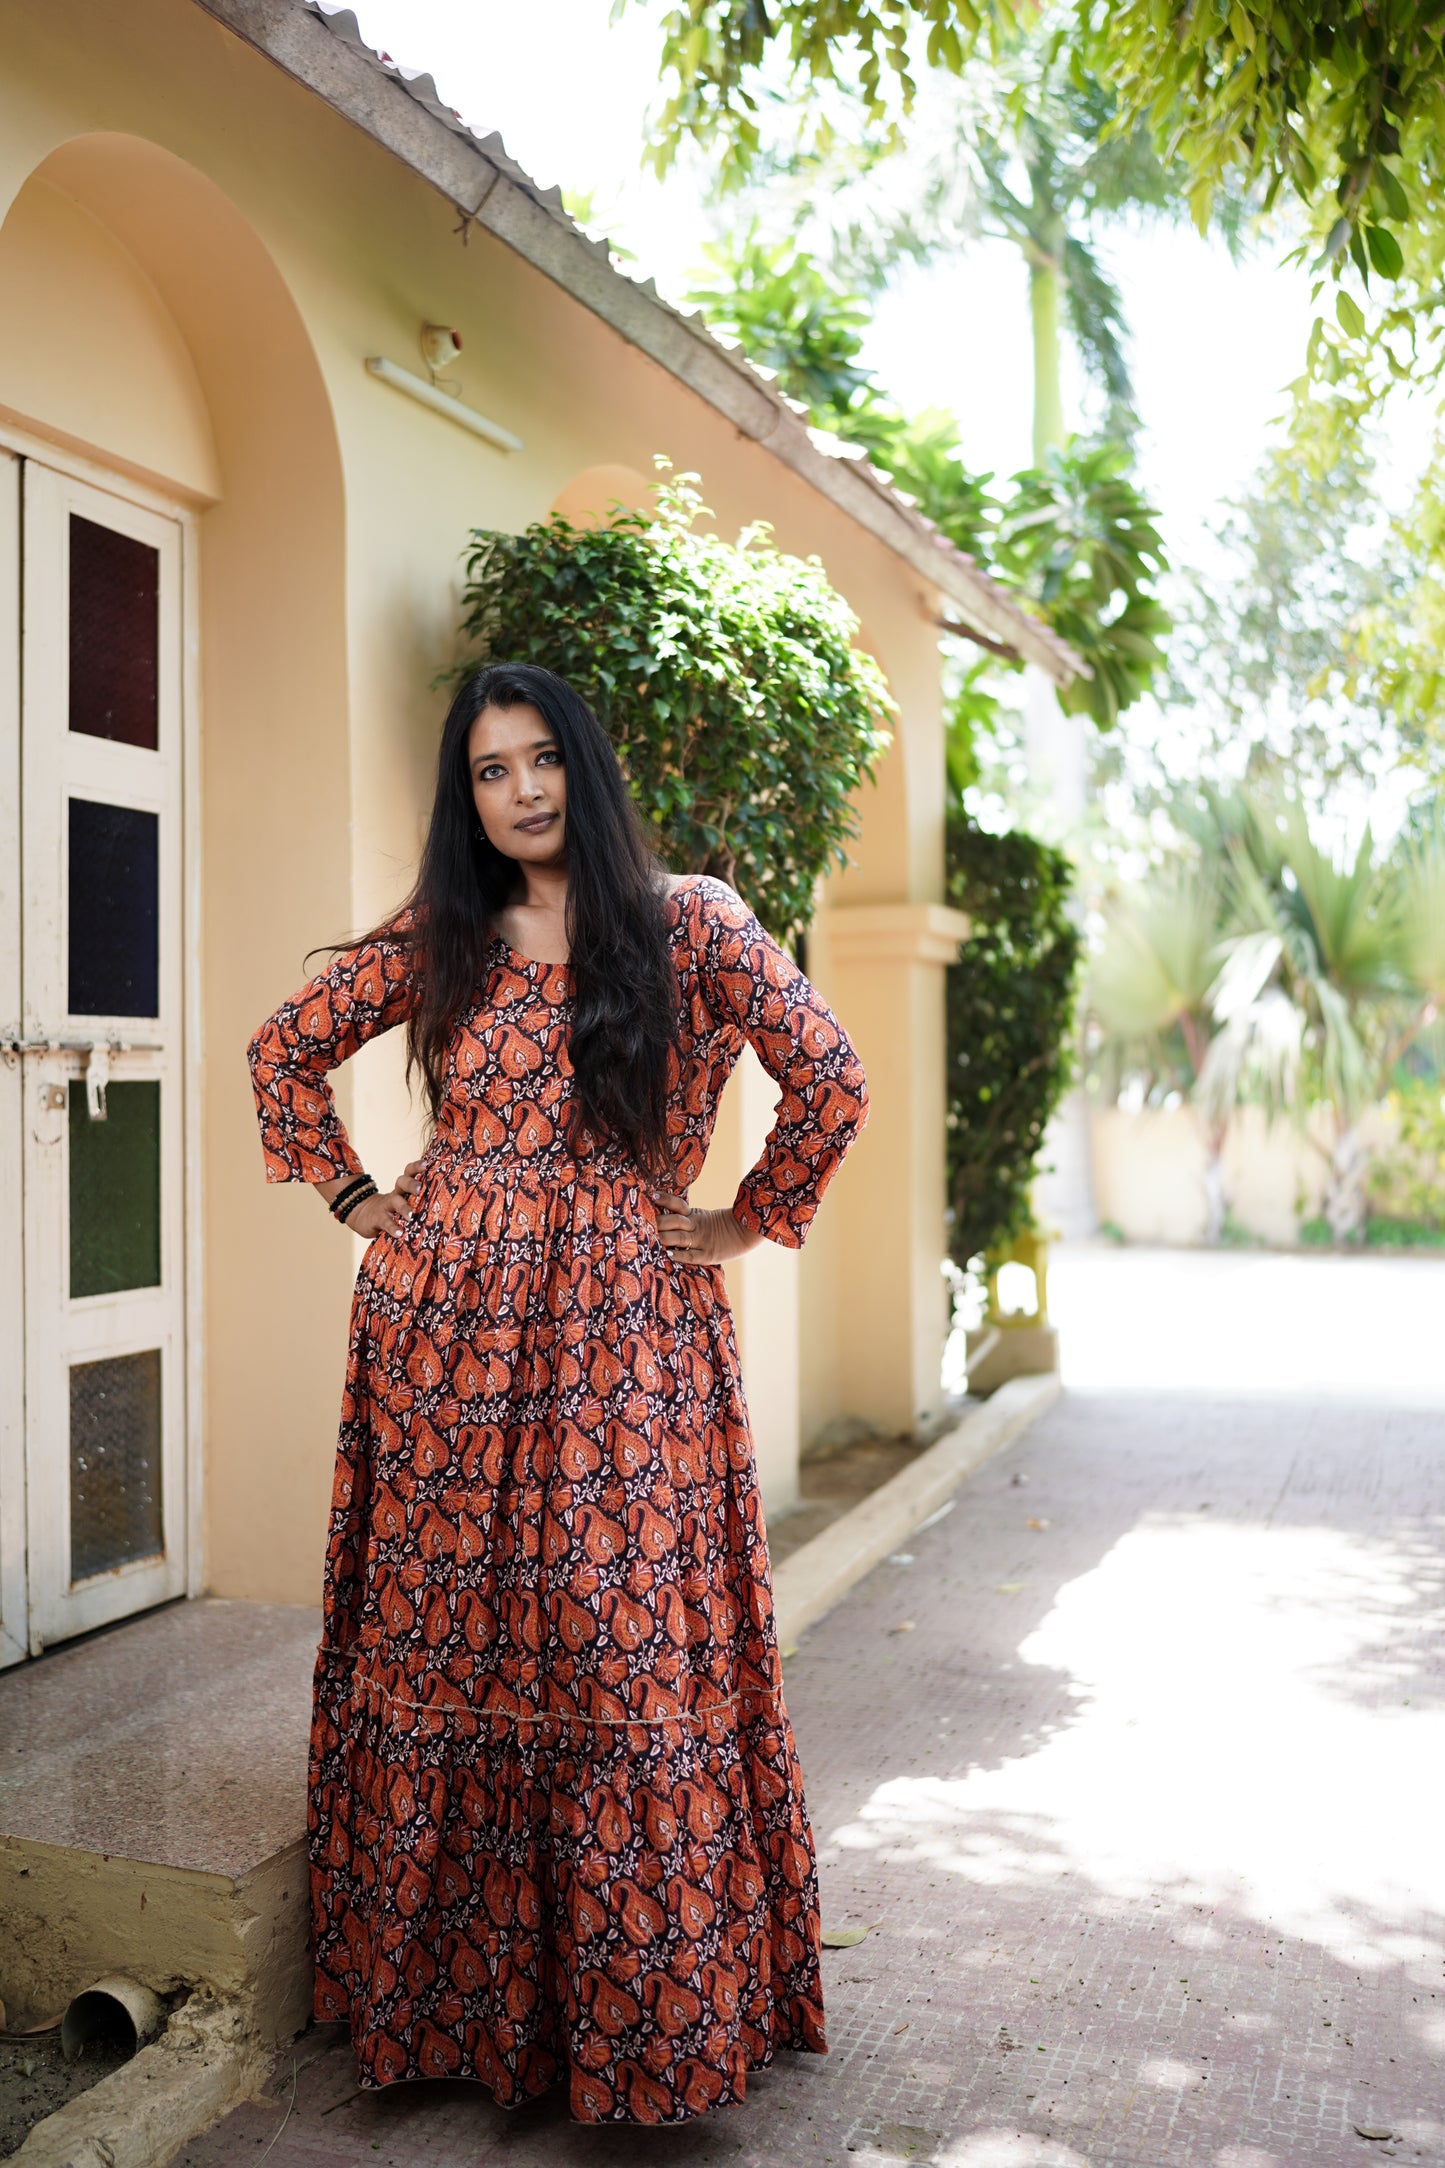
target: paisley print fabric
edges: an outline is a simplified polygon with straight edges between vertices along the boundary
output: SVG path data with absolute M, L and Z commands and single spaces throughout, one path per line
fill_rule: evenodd
M 747 2075 L 781 2047 L 824 2051 L 814 1856 L 772 1624 L 768 1560 L 742 1385 L 722 1269 L 681 1265 L 661 1245 L 650 1187 L 622 1154 L 581 1133 L 567 1146 L 569 973 L 496 943 L 449 1053 L 447 1094 L 402 1231 L 371 1242 L 358 1275 L 326 1567 L 325 1630 L 316 1672 L 309 1811 L 318 2016 L 349 2021 L 366 2085 L 437 2075 L 475 2077 L 511 2104 L 565 2081 L 577 2120 L 669 2123 L 743 2097 Z M 772 1134 L 733 1206 L 741 1222 L 795 1248 L 866 1114 L 865 1078 L 847 1037 L 820 997 L 728 887 L 700 877 L 678 886 L 669 905 L 683 1021 L 668 1123 L 681 1191 L 700 1173 L 721 1089 L 747 1039 L 782 1089 Z M 404 944 L 389 939 L 344 953 L 261 1027 L 249 1049 L 269 1178 L 321 1180 L 359 1166 L 336 1113 L 326 1074 L 369 1038 L 406 1020 L 410 990 Z

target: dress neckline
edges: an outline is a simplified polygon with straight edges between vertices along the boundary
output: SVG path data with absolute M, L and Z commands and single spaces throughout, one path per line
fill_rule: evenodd
M 514 948 L 500 934 L 494 933 L 493 938 L 494 945 L 502 950 L 512 962 L 531 971 L 570 976 L 570 963 L 558 963 L 531 956 Z
M 504 951 L 511 961 L 530 970 L 570 977 L 570 962 L 558 963 L 532 956 L 517 950 L 499 933 L 494 931 L 492 938 L 495 945 Z M 668 902 L 679 902 L 685 890 L 680 887 L 667 892 Z M 683 912 L 679 909 L 675 925 L 669 930 L 672 937 L 683 923 Z M 702 877 L 689 874 L 679 878 L 688 885 Z

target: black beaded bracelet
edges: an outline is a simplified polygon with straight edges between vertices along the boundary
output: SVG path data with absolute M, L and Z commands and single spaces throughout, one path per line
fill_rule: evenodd
M 353 1178 L 351 1182 L 331 1200 L 329 1207 L 333 1217 L 344 1222 L 345 1215 L 353 1205 L 362 1201 L 364 1197 L 377 1194 L 377 1186 L 368 1174 L 363 1173 Z

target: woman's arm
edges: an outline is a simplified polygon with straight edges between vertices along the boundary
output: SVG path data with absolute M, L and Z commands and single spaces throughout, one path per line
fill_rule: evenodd
M 741 1182 L 729 1216 L 745 1239 L 766 1237 L 786 1247 L 800 1247 L 827 1187 L 867 1119 L 867 1087 L 862 1065 L 845 1031 L 818 992 L 735 893 L 721 881 L 700 883 L 690 906 L 696 914 L 693 953 L 713 1012 L 730 1016 L 781 1089 L 773 1124 L 760 1159 Z
M 421 1163 L 412 1161 L 391 1192 L 376 1192 L 364 1197 L 343 1214 L 341 1222 L 351 1232 L 368 1241 L 380 1233 L 392 1234 L 397 1231 L 400 1216 L 417 1184 L 414 1170 Z M 329 1208 L 339 1194 L 351 1186 L 354 1177 L 343 1176 L 313 1185 Z
M 405 920 L 400 920 L 381 937 L 340 952 L 326 971 L 316 976 L 278 1009 L 253 1035 L 248 1051 L 268 1181 L 307 1181 L 329 1202 L 363 1170 L 338 1114 L 328 1075 L 368 1040 L 408 1019 L 414 983 L 413 952 Z M 397 1191 L 358 1202 L 345 1220 L 358 1233 L 391 1231 L 399 1205 Z

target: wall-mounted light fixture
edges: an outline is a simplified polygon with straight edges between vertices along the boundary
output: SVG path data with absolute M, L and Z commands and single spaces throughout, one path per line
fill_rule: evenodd
M 423 326 L 419 343 L 425 361 L 433 374 L 455 362 L 460 356 L 463 344 L 461 334 L 452 327 L 428 323 Z
M 428 381 L 380 356 L 370 356 L 365 359 L 366 370 L 375 377 L 502 451 L 519 452 L 524 449 L 524 440 L 502 426 L 463 403 L 459 395 Z M 456 343 L 456 351 L 460 352 L 460 342 L 455 333 L 447 333 Z M 446 360 L 455 359 L 455 353 L 445 356 Z M 428 331 L 440 327 L 426 327 Z

